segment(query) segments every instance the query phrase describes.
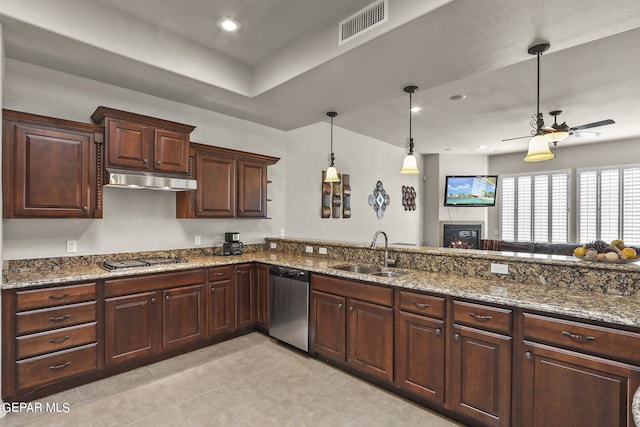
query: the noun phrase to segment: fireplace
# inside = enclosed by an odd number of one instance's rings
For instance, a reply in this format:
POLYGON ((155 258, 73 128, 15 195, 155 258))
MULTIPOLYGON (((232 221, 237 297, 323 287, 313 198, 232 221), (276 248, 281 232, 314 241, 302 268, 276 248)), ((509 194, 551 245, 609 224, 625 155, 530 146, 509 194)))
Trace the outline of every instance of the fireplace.
POLYGON ((443 247, 451 247, 473 249, 480 249, 481 233, 481 224, 444 224, 443 233, 443 247))

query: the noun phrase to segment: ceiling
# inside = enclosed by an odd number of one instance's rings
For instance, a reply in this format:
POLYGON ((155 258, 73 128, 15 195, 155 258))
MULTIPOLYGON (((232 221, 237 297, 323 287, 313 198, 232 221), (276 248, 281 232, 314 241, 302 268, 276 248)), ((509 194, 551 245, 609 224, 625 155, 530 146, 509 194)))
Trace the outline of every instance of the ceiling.
POLYGON ((531 115, 536 113, 536 61, 526 50, 530 45, 546 40, 552 46, 541 58, 541 110, 550 125, 549 110, 564 110, 559 119, 573 126, 610 118, 617 123, 596 129, 600 136, 572 137, 559 144, 570 145, 640 137, 640 54, 640 3, 636 0, 562 0, 519 0, 486 2, 471 0, 388 0, 389 17, 385 23, 340 46, 338 42, 338 22, 370 4, 373 0, 131 0, 58 0, 2 0, 0 11, 7 57, 181 102, 288 131, 326 119, 325 111, 338 111, 335 125, 403 147, 408 134, 408 98, 402 87, 413 83, 419 87, 413 102, 424 109, 413 115, 413 135, 418 153, 465 153, 490 154, 526 151, 527 139, 505 142, 501 139, 529 135, 531 115), (234 17, 242 27, 234 34, 224 33, 215 23, 224 16, 234 17), (462 101, 449 100, 455 94, 467 95, 462 101))

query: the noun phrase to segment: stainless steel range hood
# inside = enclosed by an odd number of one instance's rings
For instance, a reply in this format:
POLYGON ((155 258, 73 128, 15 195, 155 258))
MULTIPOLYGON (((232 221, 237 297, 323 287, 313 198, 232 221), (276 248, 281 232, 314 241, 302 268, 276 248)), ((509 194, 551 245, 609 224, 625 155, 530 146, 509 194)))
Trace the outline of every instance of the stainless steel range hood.
POLYGON ((106 168, 108 179, 104 186, 123 188, 136 189, 145 189, 163 191, 189 191, 198 189, 196 180, 184 178, 179 176, 161 174, 120 169, 106 168))

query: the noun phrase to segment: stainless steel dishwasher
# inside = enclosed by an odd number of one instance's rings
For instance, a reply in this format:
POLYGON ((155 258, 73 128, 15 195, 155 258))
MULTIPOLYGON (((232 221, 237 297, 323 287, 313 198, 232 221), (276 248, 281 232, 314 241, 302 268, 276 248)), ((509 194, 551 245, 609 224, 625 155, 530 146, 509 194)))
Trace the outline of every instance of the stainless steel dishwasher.
POLYGON ((305 271, 277 266, 270 266, 270 306, 269 335, 277 339, 307 352, 309 348, 309 273, 305 271))

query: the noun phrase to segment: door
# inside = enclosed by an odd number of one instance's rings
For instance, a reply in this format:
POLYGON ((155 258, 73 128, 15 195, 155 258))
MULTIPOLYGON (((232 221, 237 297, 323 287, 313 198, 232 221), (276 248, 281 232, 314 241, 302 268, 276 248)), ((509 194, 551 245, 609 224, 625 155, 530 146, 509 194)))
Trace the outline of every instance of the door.
POLYGON ((349 299, 347 362, 354 368, 366 374, 393 383, 393 308, 349 299))
POLYGON ((266 217, 266 202, 267 168, 265 164, 260 162, 256 162, 239 159, 237 164, 238 166, 238 204, 237 217, 266 217))
POLYGON ((442 404, 444 403, 445 359, 444 321, 401 311, 398 316, 397 335, 397 348, 396 359, 397 375, 396 382, 398 387, 426 399, 442 404))
POLYGON ((154 354, 162 350, 162 336, 161 332, 162 322, 162 305, 158 300, 158 292, 147 292, 137 294, 105 299, 105 342, 106 364, 110 365, 137 358, 154 354))
POLYGON ((145 125, 116 119, 107 119, 107 167, 113 166, 117 167, 130 168, 138 170, 151 170, 152 166, 149 159, 150 151, 149 145, 151 136, 149 127, 145 125))
POLYGON ((236 267, 235 281, 236 283, 236 324, 237 328, 241 328, 251 326, 255 323, 255 311, 256 313, 255 299, 256 291, 252 264, 244 264, 236 267))
POLYGON ((630 427, 634 425, 631 411, 633 394, 640 385, 640 367, 633 366, 579 353, 525 341, 523 365, 522 420, 520 425, 525 426, 553 427, 574 426, 607 426, 630 427))
POLYGON ((343 362, 346 360, 346 298, 314 290, 311 293, 311 314, 310 337, 311 351, 336 361, 343 362))
POLYGON ((14 186, 13 215, 32 217, 70 217, 89 218, 94 207, 92 201, 90 153, 93 137, 85 133, 51 129, 43 127, 14 124, 14 186))
POLYGON ((256 325, 268 330, 269 326, 269 266, 262 264, 256 264, 255 267, 257 287, 256 304, 257 304, 256 319, 256 325))
POLYGON ((221 156, 196 152, 196 178, 198 183, 198 187, 196 191, 196 210, 195 215, 201 217, 234 217, 236 212, 236 197, 235 160, 230 157, 221 156))
POLYGON ((169 173, 180 173, 187 174, 189 171, 189 135, 183 132, 179 132, 162 129, 155 129, 154 148, 154 170, 169 173))
POLYGON ((205 324, 204 283, 195 285, 165 290, 163 292, 163 347, 165 350, 185 345, 204 338, 206 333, 205 324))
POLYGON ((232 278, 217 281, 209 283, 208 321, 208 337, 221 334, 235 331, 235 286, 232 278))
POLYGON ((454 410, 472 417, 486 425, 495 426, 510 426, 511 395, 511 349, 512 341, 511 337, 467 327, 454 325, 454 338, 452 346, 452 357, 451 370, 452 380, 451 403, 454 410))

